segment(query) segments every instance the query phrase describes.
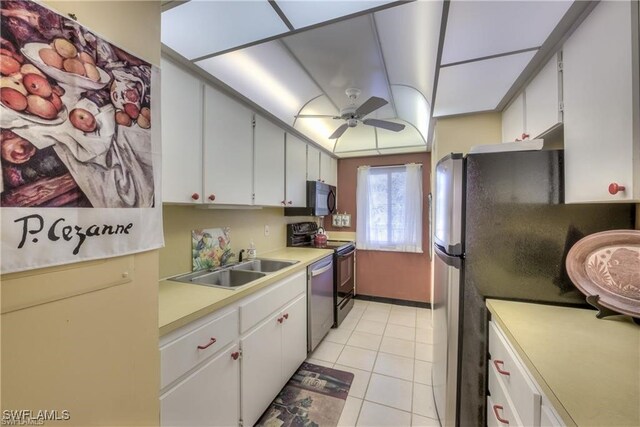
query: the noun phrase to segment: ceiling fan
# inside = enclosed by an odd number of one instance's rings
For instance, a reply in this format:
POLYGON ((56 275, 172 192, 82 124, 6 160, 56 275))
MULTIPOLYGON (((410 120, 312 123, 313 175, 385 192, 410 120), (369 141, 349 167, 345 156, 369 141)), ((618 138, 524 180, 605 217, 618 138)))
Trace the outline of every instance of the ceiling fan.
POLYGON ((345 131, 351 127, 355 127, 360 122, 366 125, 377 127, 393 131, 398 132, 404 129, 406 125, 388 121, 376 119, 366 119, 365 116, 389 103, 384 99, 373 96, 371 97, 358 107, 356 107, 355 103, 361 91, 355 88, 348 88, 345 92, 350 100, 350 105, 340 110, 340 116, 322 115, 309 115, 301 114, 294 116, 297 118, 329 118, 346 120, 346 122, 338 127, 328 139, 336 139, 342 136, 345 131))

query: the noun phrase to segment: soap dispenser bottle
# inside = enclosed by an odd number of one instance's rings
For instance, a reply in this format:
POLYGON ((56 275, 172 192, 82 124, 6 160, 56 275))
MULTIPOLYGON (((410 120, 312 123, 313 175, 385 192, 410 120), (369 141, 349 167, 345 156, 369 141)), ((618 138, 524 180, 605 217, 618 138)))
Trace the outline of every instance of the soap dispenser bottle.
POLYGON ((247 258, 250 259, 255 259, 256 257, 256 250, 255 245, 253 241, 251 241, 247 252, 247 258))

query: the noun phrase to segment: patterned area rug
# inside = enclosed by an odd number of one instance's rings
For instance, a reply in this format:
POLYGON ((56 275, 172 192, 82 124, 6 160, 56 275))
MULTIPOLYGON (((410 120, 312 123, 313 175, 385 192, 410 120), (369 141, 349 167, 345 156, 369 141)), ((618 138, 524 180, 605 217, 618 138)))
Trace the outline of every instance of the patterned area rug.
POLYGON ((258 421, 256 426, 273 427, 300 427, 337 426, 347 396, 354 377, 353 373, 341 371, 304 362, 258 421))

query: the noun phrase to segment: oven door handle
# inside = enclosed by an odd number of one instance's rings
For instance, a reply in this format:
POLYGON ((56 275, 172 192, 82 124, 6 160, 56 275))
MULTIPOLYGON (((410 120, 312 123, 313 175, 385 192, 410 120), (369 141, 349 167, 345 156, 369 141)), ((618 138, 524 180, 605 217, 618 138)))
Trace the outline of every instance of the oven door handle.
POLYGON ((347 253, 342 254, 338 254, 339 259, 340 258, 344 258, 349 256, 353 254, 356 250, 355 247, 354 249, 350 251, 347 253))
POLYGON ((333 263, 332 262, 330 263, 324 267, 316 270, 312 270, 311 272, 311 276, 314 277, 324 273, 333 267, 333 263))

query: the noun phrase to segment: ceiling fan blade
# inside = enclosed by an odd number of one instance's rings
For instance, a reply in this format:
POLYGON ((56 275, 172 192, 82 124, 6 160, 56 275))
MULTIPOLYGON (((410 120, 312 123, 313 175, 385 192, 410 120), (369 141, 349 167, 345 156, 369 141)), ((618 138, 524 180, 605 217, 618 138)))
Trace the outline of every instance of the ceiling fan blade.
POLYGON ((322 115, 304 114, 300 114, 293 117, 298 118, 340 118, 339 116, 327 115, 322 115))
POLYGON ((372 96, 366 101, 356 109, 355 113, 361 117, 363 117, 368 114, 389 103, 384 99, 378 97, 372 96))
POLYGON ((393 122, 375 119, 366 119, 362 121, 366 125, 377 127, 389 130, 396 132, 403 130, 406 125, 393 122))
POLYGON ((349 127, 348 124, 345 123, 338 127, 330 137, 329 135, 329 139, 336 139, 340 137, 348 128, 349 127))

